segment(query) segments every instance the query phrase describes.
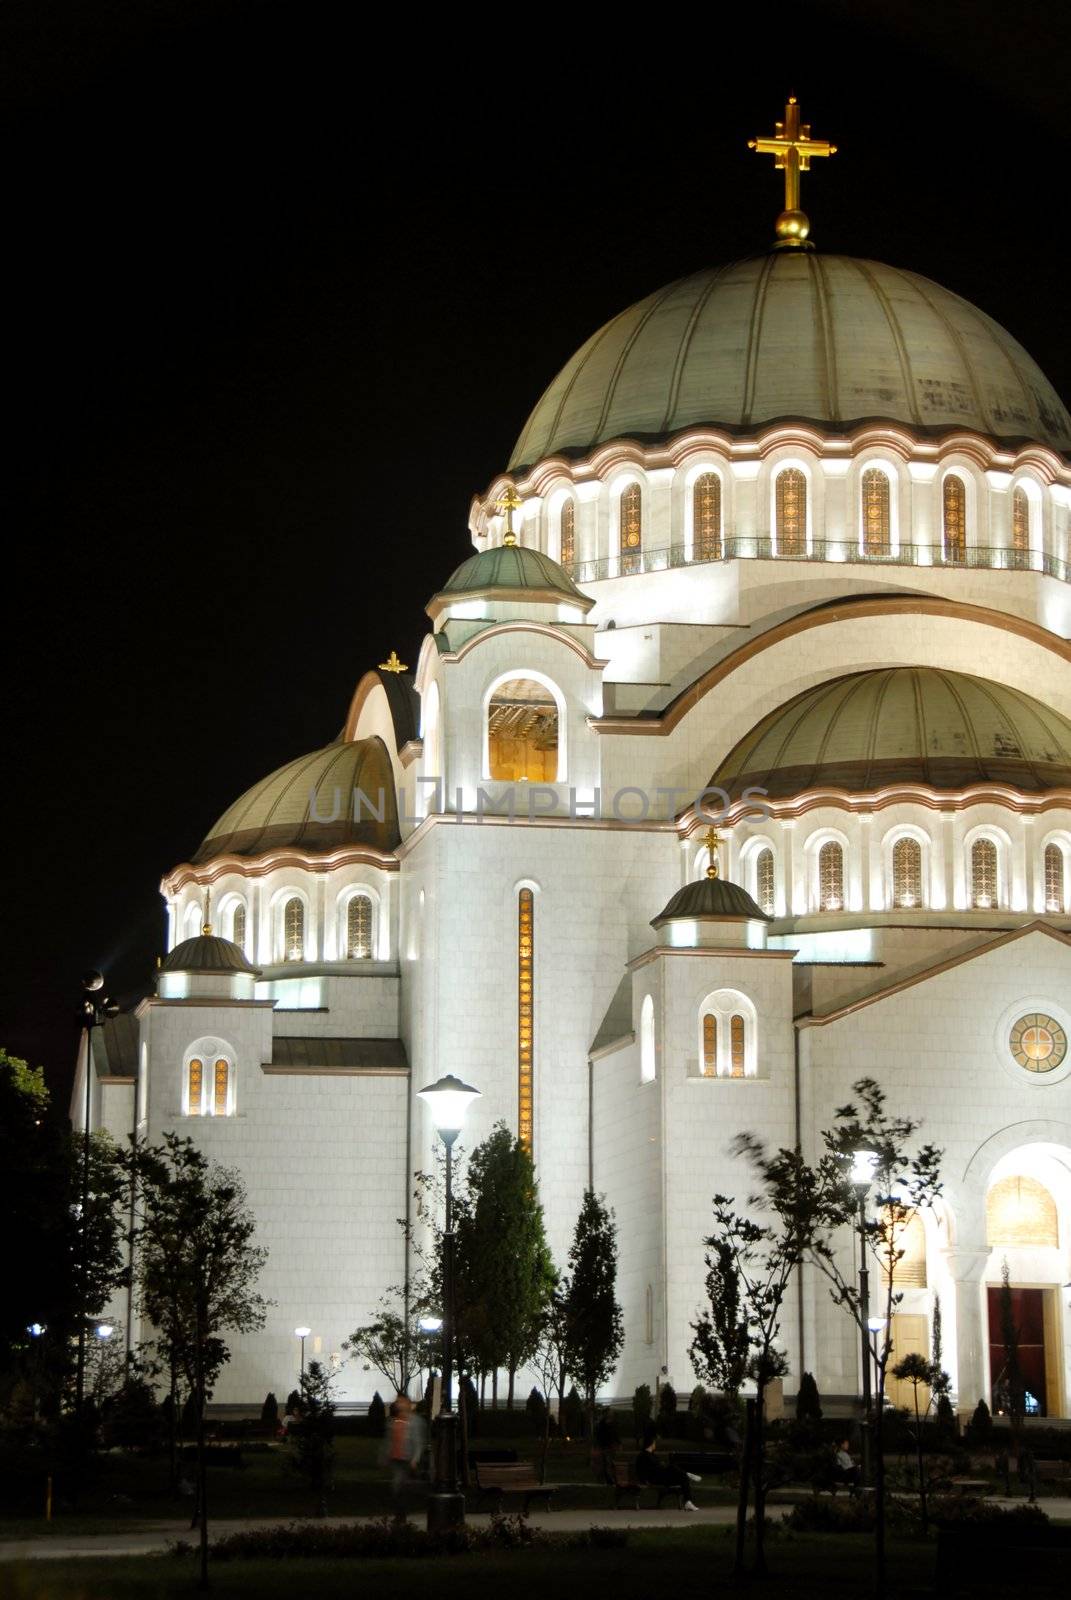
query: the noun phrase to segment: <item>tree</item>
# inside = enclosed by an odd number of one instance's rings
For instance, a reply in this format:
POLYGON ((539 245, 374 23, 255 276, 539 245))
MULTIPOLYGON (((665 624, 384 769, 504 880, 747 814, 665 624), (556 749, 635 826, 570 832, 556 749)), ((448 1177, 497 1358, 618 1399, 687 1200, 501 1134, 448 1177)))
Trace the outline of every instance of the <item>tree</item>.
POLYGON ((646 1384, 640 1384, 634 1391, 632 1406, 634 1437, 639 1447, 646 1429, 651 1420, 653 1401, 650 1386, 646 1384))
POLYGON ((365 1371, 374 1370, 380 1374, 396 1394, 406 1394, 414 1371, 419 1368, 420 1342, 421 1335, 412 1313, 407 1318, 403 1290, 396 1287, 385 1292, 371 1321, 354 1330, 342 1346, 343 1350, 361 1361, 365 1371))
POLYGON ((812 1374, 808 1372, 802 1372, 799 1381, 796 1400, 796 1418, 798 1423, 809 1424, 820 1422, 823 1415, 817 1383, 812 1374))
POLYGON ((549 1449, 551 1415, 550 1404, 553 1393, 557 1391, 559 1422, 561 1422, 565 1384, 569 1370, 568 1323, 566 1299, 568 1286, 567 1281, 560 1280, 551 1295, 543 1315, 531 1360, 534 1367, 541 1380, 545 1397, 540 1464, 540 1482, 545 1482, 546 1464, 549 1449))
POLYGON ((727 1237, 716 1233, 706 1240, 706 1280, 707 1304, 692 1324, 693 1338, 689 1353, 696 1376, 734 1402, 745 1379, 751 1352, 749 1321, 746 1309, 741 1304, 740 1274, 733 1245, 727 1237))
POLYGON ((307 1478, 314 1496, 317 1516, 324 1517, 327 1513, 327 1495, 332 1485, 335 1422, 334 1374, 318 1361, 312 1360, 301 1377, 301 1421, 288 1435, 294 1446, 293 1464, 307 1478))
POLYGON ((230 1353, 223 1334, 251 1332, 264 1324, 266 1303, 254 1286, 268 1252, 254 1244, 255 1225, 239 1175, 210 1162, 190 1141, 168 1133, 160 1146, 138 1148, 131 1156, 140 1215, 137 1272, 140 1308, 156 1330, 155 1345, 164 1360, 183 1376, 194 1402, 197 1434, 197 1515, 200 1525, 200 1588, 208 1588, 208 1512, 206 1496, 205 1406, 230 1353))
POLYGON ((261 1425, 273 1435, 277 1432, 279 1420, 279 1410, 277 1398, 274 1392, 269 1391, 262 1405, 261 1412, 261 1425))
POLYGON ((590 1437, 592 1431, 596 1398, 599 1387, 608 1380, 616 1365, 624 1339, 621 1307, 615 1297, 617 1266, 616 1226, 613 1213, 590 1188, 584 1194, 569 1256, 569 1281, 564 1305, 570 1373, 581 1382, 584 1392, 590 1437))

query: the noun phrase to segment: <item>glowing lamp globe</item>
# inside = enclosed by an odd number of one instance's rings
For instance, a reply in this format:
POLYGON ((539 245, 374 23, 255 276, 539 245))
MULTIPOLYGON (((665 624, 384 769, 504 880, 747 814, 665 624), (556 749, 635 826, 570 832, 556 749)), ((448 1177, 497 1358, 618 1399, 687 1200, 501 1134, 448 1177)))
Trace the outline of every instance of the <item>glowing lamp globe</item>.
POLYGON ((452 1075, 446 1075, 433 1084, 421 1090, 418 1095, 429 1107, 435 1127, 443 1135, 456 1135, 462 1127, 470 1102, 480 1097, 480 1092, 452 1075))
POLYGON ((878 1153, 868 1149, 861 1149, 853 1152, 850 1180, 860 1198, 864 1198, 872 1183, 879 1160, 878 1153))

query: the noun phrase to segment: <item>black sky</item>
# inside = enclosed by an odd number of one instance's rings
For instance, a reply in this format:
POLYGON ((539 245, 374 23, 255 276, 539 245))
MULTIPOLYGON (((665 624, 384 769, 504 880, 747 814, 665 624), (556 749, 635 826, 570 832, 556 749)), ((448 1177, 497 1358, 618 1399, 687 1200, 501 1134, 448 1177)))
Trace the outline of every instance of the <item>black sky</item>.
POLYGON ((192 0, 8 0, 0 9, 0 75, 7 386, 5 868, 0 956, 0 1044, 43 1064, 61 1099, 69 1083, 80 972, 97 965, 119 992, 147 981, 163 935, 158 877, 192 852, 214 818, 253 780, 336 735, 357 677, 392 647, 414 662, 427 598, 466 553, 469 497, 502 468, 530 407, 570 353, 609 316, 677 275, 767 247, 778 204, 778 180, 745 140, 770 128, 788 91, 840 153, 809 180, 805 200, 820 247, 910 266, 977 302, 1027 345, 1066 399, 1071 393, 1064 126, 1070 50, 1063 6, 942 2, 669 9, 550 10, 515 13, 192 0))

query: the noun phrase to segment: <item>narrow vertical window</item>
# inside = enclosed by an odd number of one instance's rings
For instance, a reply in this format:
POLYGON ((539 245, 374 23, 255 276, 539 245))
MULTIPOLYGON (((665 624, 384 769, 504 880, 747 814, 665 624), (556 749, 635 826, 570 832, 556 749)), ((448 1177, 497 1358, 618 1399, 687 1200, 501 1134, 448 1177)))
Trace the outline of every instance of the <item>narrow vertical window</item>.
POLYGON ((758 853, 756 859, 756 898, 761 909, 768 915, 773 915, 775 907, 775 866, 773 849, 764 846, 758 853))
POLYGON ((943 481, 943 554, 945 562, 960 563, 966 560, 966 491, 962 479, 950 474, 943 481))
POLYGON ((301 961, 304 956, 304 904, 299 898, 293 897, 286 903, 283 916, 284 959, 288 961, 301 961))
POLYGON ((861 486, 862 547, 864 555, 878 557, 888 555, 891 551, 890 483, 887 474, 879 468, 868 468, 862 475, 861 486))
POLYGON ((560 519, 560 563, 568 568, 575 562, 575 503, 571 498, 563 501, 560 519))
POLYGON ((203 1061, 197 1057, 189 1062, 187 1069, 187 1106, 189 1115, 201 1115, 202 1103, 204 1076, 203 1061))
POLYGON ((1030 508, 1027 493, 1022 487, 1017 487, 1012 494, 1012 550, 1013 558, 1012 565, 1021 566, 1026 564, 1025 558, 1029 549, 1030 537, 1030 508))
POLYGON ((228 1112, 229 1082, 229 1062, 224 1058, 218 1058, 214 1066, 213 1095, 213 1114, 217 1116, 225 1116, 228 1112))
POLYGON ((243 903, 239 902, 235 904, 232 919, 232 942, 244 949, 246 934, 246 909, 243 903))
POLYGON ((702 1072, 703 1076, 714 1077, 717 1072, 717 1018, 711 1013, 707 1013, 702 1019, 702 1047, 703 1051, 702 1072))
POLYGON ((518 1140, 530 1152, 532 1148, 533 1124, 534 990, 534 894, 530 888, 522 888, 519 893, 518 912, 518 1140))
POLYGON ((920 906, 922 902, 922 849, 918 841, 910 837, 902 837, 895 842, 892 853, 893 907, 908 909, 920 906))
POLYGON ((996 845, 992 839, 983 838, 975 841, 971 850, 971 903, 974 908, 983 909, 996 908, 998 900, 998 857, 996 845))
POLYGON ((347 910, 347 954, 349 959, 370 959, 372 955, 372 903, 367 895, 357 894, 350 900, 347 910))
POLYGON ((1045 848, 1044 861, 1045 906, 1049 912, 1062 912, 1065 907, 1065 870, 1064 853, 1058 844, 1051 843, 1045 848))
POLYGON ((800 556, 806 553, 807 498, 807 483, 803 471, 797 468, 786 468, 777 475, 775 490, 777 555, 786 556, 800 556))
POLYGON ((730 1027, 730 1077, 735 1078, 743 1078, 745 1074, 745 1046, 746 1030, 744 1016, 735 1013, 731 1018, 730 1027))
POLYGON ((844 895, 843 852, 840 844, 834 841, 827 841, 819 850, 818 867, 819 910, 831 912, 843 909, 844 895))
POLYGON ((721 478, 716 472, 709 472, 701 475, 695 482, 693 489, 693 559, 702 562, 720 560, 722 553, 722 531, 721 478))
POLYGON ((620 554, 620 570, 622 575, 633 574, 641 571, 642 511, 641 489, 637 482, 626 485, 621 494, 619 504, 620 534, 619 538, 620 554))

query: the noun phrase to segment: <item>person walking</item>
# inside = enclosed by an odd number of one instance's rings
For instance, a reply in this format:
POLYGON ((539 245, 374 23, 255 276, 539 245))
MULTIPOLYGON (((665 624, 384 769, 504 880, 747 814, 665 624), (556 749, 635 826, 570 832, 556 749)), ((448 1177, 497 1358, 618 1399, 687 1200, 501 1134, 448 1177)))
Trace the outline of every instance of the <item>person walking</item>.
POLYGON ((404 1518, 406 1513, 405 1502, 409 1482, 420 1473, 425 1448, 426 1434, 422 1418, 414 1412, 413 1405, 408 1395, 399 1394, 390 1406, 385 1440, 385 1452, 390 1475, 391 1492, 396 1516, 404 1518))

